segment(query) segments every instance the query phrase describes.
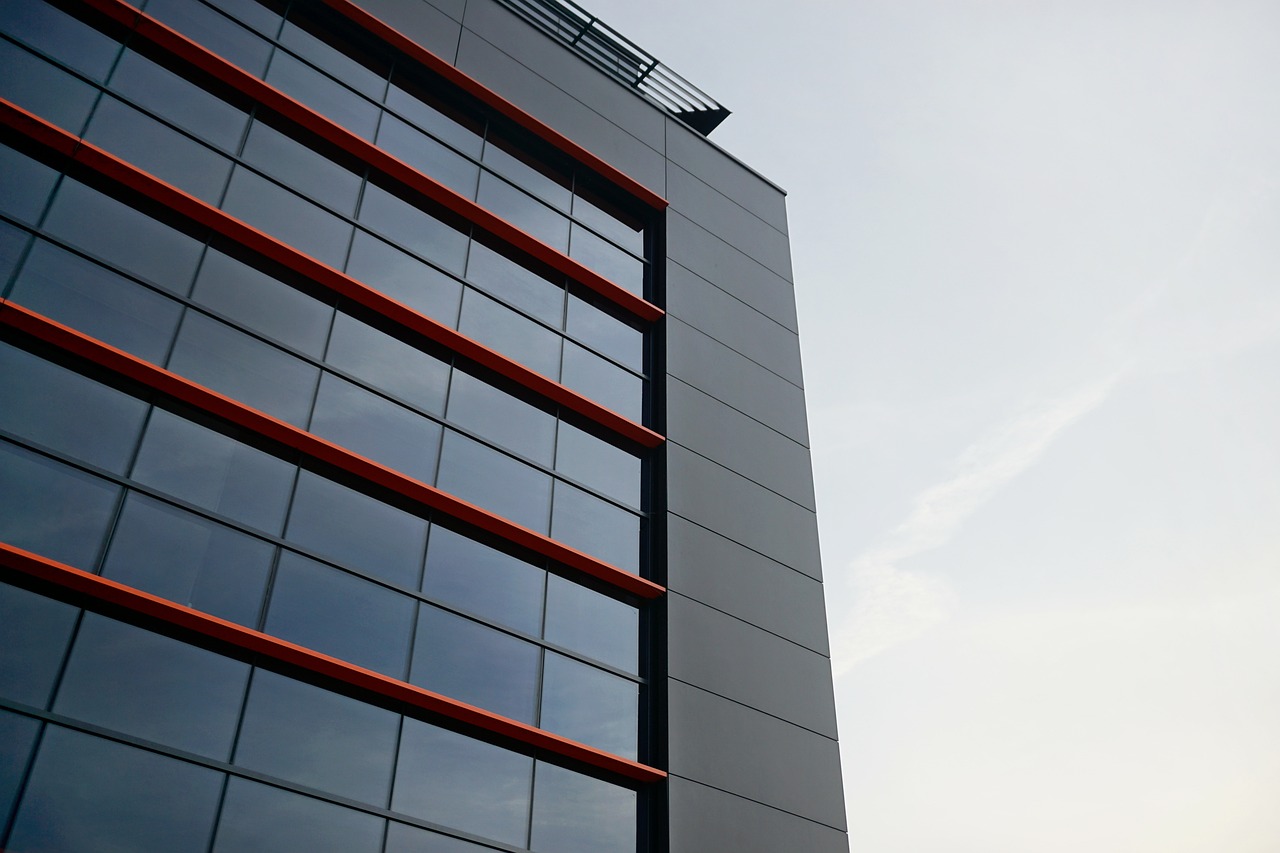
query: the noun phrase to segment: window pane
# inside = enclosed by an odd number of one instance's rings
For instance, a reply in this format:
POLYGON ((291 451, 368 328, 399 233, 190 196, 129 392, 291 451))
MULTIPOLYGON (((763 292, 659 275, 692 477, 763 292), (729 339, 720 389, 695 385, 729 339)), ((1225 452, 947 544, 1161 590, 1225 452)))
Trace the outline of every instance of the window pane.
POLYGON ((564 355, 563 384, 616 412, 638 422, 642 419, 643 409, 644 383, 642 379, 605 360, 572 342, 566 342, 564 355))
POLYGON ((537 763, 530 849, 539 853, 631 853, 636 849, 636 792, 553 765, 540 761, 537 763))
POLYGON ((544 729, 627 758, 636 759, 637 745, 638 687, 636 683, 549 651, 545 654, 539 725, 544 729))
POLYGON ((325 37, 328 33, 326 26, 308 21, 301 15, 299 7, 294 7, 279 36, 280 43, 356 90, 377 101, 381 101, 386 89, 389 70, 376 64, 370 57, 364 57, 364 63, 351 54, 359 53, 353 47, 349 48, 325 37))
POLYGON ((226 157, 110 96, 105 96, 98 104, 85 135, 86 139, 145 171, 211 204, 218 204, 231 169, 231 161, 226 157))
POLYGON ((644 335, 642 331, 617 318, 575 294, 570 292, 567 315, 567 331, 593 349, 636 371, 643 370, 644 335))
POLYGON ((0 441, 0 541, 85 570, 94 570, 120 491, 118 486, 8 443, 0 441))
MULTIPOLYGON (((0 282, 8 282, 30 240, 30 233, 6 221, 0 220, 0 282)), ((3 294, 5 285, 0 285, 0 294, 3 294)), ((6 188, 9 175, 5 174, 6 188)))
POLYGON ((421 132, 390 114, 384 114, 378 132, 377 145, 389 153, 469 199, 475 198, 479 167, 473 162, 463 157, 443 144, 421 132))
POLYGON ((546 269, 541 275, 480 242, 474 241, 468 257, 467 278, 482 288, 517 308, 558 329, 563 326, 564 297, 563 276, 546 269))
POLYGON ((476 200, 478 204, 504 220, 561 252, 566 252, 569 239, 569 220, 562 214, 488 171, 481 173, 476 200))
POLYGON ((484 148, 483 162, 516 184, 565 212, 570 208, 571 195, 568 185, 570 181, 568 177, 521 150, 520 146, 512 145, 491 135, 484 148))
POLYGON ((131 50, 126 50, 111 76, 110 88, 153 113, 192 133, 196 137, 233 154, 238 150, 249 116, 244 110, 225 101, 165 68, 131 50))
POLYGON ((0 17, 0 29, 22 41, 54 57, 88 77, 99 82, 104 81, 121 46, 115 40, 56 8, 41 2, 6 2, 0 17))
POLYGON ((223 779, 222 773, 132 747, 54 726, 48 726, 10 836, 9 848, 15 851, 65 851, 114 850, 138 853, 202 853, 207 849, 223 779))
POLYGON ((434 483, 441 431, 439 424, 401 405, 326 372, 322 377, 310 428, 313 433, 425 483, 434 483))
POLYGON ((638 672, 638 613, 637 608, 552 574, 548 579, 547 608, 545 640, 631 673, 638 672))
POLYGON ((201 242, 74 180, 68 179, 62 182, 43 225, 46 231, 137 276, 180 295, 187 295, 202 249, 201 242))
POLYGON ((8 584, 0 584, 0 696, 42 709, 46 707, 80 610, 69 605, 8 584))
POLYGON ((462 333, 554 380, 560 377, 560 352, 562 339, 559 335, 476 291, 469 288, 464 295, 459 328, 462 333))
POLYGON ((361 175, 356 173, 259 120, 253 122, 246 140, 242 156, 245 161, 311 199, 328 206, 345 215, 352 215, 362 181, 361 175))
POLYGON ((211 51, 256 76, 260 76, 265 69, 271 50, 269 43, 197 0, 147 0, 145 11, 178 31, 190 36, 211 51))
POLYGON ((82 257, 43 241, 38 241, 32 249, 10 296, 15 302, 150 362, 163 364, 183 310, 179 303, 82 257))
POLYGON ((218 0, 217 6, 220 10, 271 39, 276 38, 282 23, 282 15, 275 11, 277 4, 264 5, 254 0, 218 0))
POLYGON ((644 265, 642 261, 630 255, 579 225, 574 224, 570 242, 569 255, 619 286, 635 294, 644 296, 644 265))
POLYGON ((0 66, 6 71, 0 78, 0 96, 74 134, 79 134, 93 107, 99 92, 90 85, 10 42, 0 39, 0 66))
POLYGON ((428 545, 427 562, 422 589, 423 593, 442 602, 535 636, 540 634, 545 570, 448 529, 437 523, 432 526, 428 545))
POLYGON ((495 848, 466 841, 393 821, 388 824, 385 853, 491 853, 495 848))
POLYGON ((380 110, 377 106, 308 65, 281 50, 276 50, 264 80, 339 125, 368 140, 373 140, 380 110))
POLYGON ((59 173, 45 165, 6 146, 0 145, 0 172, 5 176, 4 192, 0 194, 0 211, 24 222, 33 223, 38 220, 53 189, 59 173))
POLYGON ((194 300, 241 325, 314 357, 322 356, 334 310, 332 306, 297 290, 278 279, 240 260, 211 247, 204 257, 192 294, 194 300))
POLYGON ((427 413, 436 414, 443 412, 450 368, 448 364, 340 311, 336 317, 326 357, 327 363, 349 373, 427 413))
POLYGON ((118 473, 123 473, 135 448, 148 407, 141 401, 8 344, 0 343, 0 398, 6 402, 0 409, 0 427, 91 464, 118 473))
POLYGON ((295 469, 291 464, 215 431, 157 408, 152 414, 132 475, 138 481, 261 530, 273 533, 280 531, 295 469))
POLYGON ((547 465, 551 463, 556 424, 555 416, 462 371, 455 371, 449 397, 448 416, 450 420, 490 440, 537 462, 547 465))
POLYGON ((410 681, 419 686, 520 721, 532 723, 535 719, 540 649, 530 643, 435 607, 422 604, 419 616, 410 681))
POLYGON ((229 756, 249 671, 246 664, 197 647, 95 614, 85 613, 52 709, 55 713, 222 761, 229 756))
POLYGON ((280 558, 265 627, 267 633, 366 668, 400 679, 405 677, 415 606, 409 597, 284 550, 280 558))
POLYGON ((362 230, 357 229, 346 269, 347 274, 376 290, 450 327, 456 327, 462 288, 462 284, 450 276, 362 230))
POLYGON ((420 85, 408 77, 401 71, 397 71, 387 93, 386 104, 421 129, 463 153, 473 157, 480 157, 482 145, 483 123, 439 101, 433 91, 435 84, 420 85))
POLYGON ((375 184, 370 183, 365 186, 358 219, 372 230, 450 271, 461 272, 465 258, 468 239, 466 234, 375 184))
POLYGON ((133 491, 126 498, 124 508, 114 530, 102 572, 103 576, 230 621, 257 628, 275 548, 271 544, 133 491))
POLYGON ((265 670, 257 669, 254 674, 235 753, 236 764, 372 805, 386 806, 399 719, 395 713, 265 670))
POLYGON ((439 469, 438 486, 442 489, 535 531, 547 531, 551 480, 547 474, 451 430, 446 430, 439 469))
POLYGON ((343 268, 352 231, 350 224, 288 190, 242 167, 237 167, 233 174, 222 206, 223 210, 308 255, 336 269, 343 268))
POLYGON ((418 586, 427 526, 425 520, 307 471, 301 471, 286 535, 291 541, 373 576, 412 589, 418 586))
POLYGON ((641 462, 640 458, 570 424, 561 422, 557 435, 556 470, 615 499, 640 508, 641 462))
POLYGON ((551 530, 552 537, 628 571, 635 572, 639 571, 639 517, 562 481, 556 481, 551 530))
POLYGON ((415 720, 405 718, 391 808, 403 813, 498 841, 524 847, 527 832, 532 758, 415 720))
POLYGON ((279 349, 198 312, 190 311, 185 316, 168 363, 170 370, 254 408, 294 424, 304 425, 310 412, 320 371, 317 367, 279 349))
POLYGON ((576 189, 572 211, 574 216, 612 241, 633 253, 639 255, 644 255, 644 226, 642 222, 600 196, 588 190, 576 189))
POLYGON ((213 850, 231 853, 316 853, 320 851, 343 851, 376 853, 380 849, 385 821, 380 818, 300 794, 233 776, 229 781, 213 850))
MULTIPOLYGON (((0 744, 4 745, 0 750, 0 815, 8 816, 18 794, 41 725, 38 720, 7 711, 0 711, 0 744)), ((413 847, 403 847, 407 851, 413 847)))

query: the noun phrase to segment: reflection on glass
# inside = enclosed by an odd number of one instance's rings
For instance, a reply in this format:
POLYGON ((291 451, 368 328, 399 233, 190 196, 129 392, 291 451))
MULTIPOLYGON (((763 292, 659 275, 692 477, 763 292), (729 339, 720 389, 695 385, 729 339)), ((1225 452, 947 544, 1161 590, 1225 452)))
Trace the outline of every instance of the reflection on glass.
POLYGON ((426 175, 447 186, 469 199, 474 199, 480 169, 475 163, 461 156, 443 144, 390 114, 384 114, 378 132, 377 144, 381 148, 426 175))
POLYGON ((569 241, 569 220, 562 214, 490 172, 486 171, 481 174, 476 199, 480 206, 560 252, 566 251, 569 241))
POLYGON ((476 433, 491 441, 541 464, 550 465, 556 429, 556 417, 463 371, 456 371, 451 385, 447 414, 451 421, 476 433))
POLYGON ((643 370, 644 335, 642 331, 615 317, 590 301, 571 292, 569 297, 566 328, 569 334, 577 338, 590 347, 638 372, 643 370))
POLYGON ((556 470, 615 499, 639 509, 640 495, 641 460, 636 456, 568 423, 561 423, 557 436, 556 470))
POLYGON ((616 412, 636 422, 641 421, 643 414, 644 380, 570 341, 565 341, 565 347, 562 383, 570 388, 616 412))
POLYGON ((258 119, 255 119, 245 140, 242 157, 246 162, 308 197, 345 215, 352 216, 363 177, 258 119))
POLYGON ((555 575, 549 575, 548 581, 545 640, 631 673, 638 672, 638 612, 636 608, 555 575))
POLYGON ((535 636, 540 633, 545 570, 441 526, 438 522, 432 526, 428 545, 427 562, 422 588, 424 594, 445 603, 535 636))
POLYGON ((581 262, 607 279, 636 295, 644 296, 644 265, 642 261, 627 253, 575 222, 572 228, 569 251, 570 256, 581 262))
POLYGON ((538 760, 536 770, 530 849, 539 853, 632 853, 636 845, 636 792, 538 760))
POLYGON ((328 364, 347 372, 427 413, 436 414, 443 413, 450 369, 448 364, 340 311, 336 316, 326 358, 328 364))
POLYGON ((326 850, 335 853, 379 853, 385 820, 369 814, 289 791, 237 777, 230 777, 213 850, 229 853, 319 853, 326 850))
POLYGON ((284 51, 277 50, 271 60, 265 80, 332 121, 366 139, 373 140, 378 119, 379 109, 361 96, 284 51))
POLYGON ((456 279, 362 230, 357 229, 346 270, 347 274, 374 289, 450 327, 456 327, 462 286, 456 279))
POLYGON ((550 651, 545 654, 539 727, 627 758, 635 759, 637 746, 638 687, 636 683, 550 651))
POLYGON ((468 258, 467 277, 482 288, 519 309, 557 328, 563 325, 564 295, 563 276, 545 269, 540 274, 477 240, 472 245, 468 258))
POLYGON ((437 485, 442 489, 535 531, 547 532, 551 491, 551 477, 545 473, 500 452, 451 430, 445 430, 437 485))
POLYGON ((358 219, 372 230, 445 269, 455 272, 461 272, 466 253, 468 240, 467 234, 458 230, 409 202, 371 182, 366 185, 360 207, 358 219))
POLYGON ((491 853, 495 848, 466 841, 405 824, 389 821, 384 853, 491 853))
POLYGON ((115 40, 51 5, 37 2, 5 3, 0 30, 58 59, 75 70, 96 81, 103 82, 121 46, 115 40))
POLYGON ((237 166, 230 181, 222 206, 223 210, 336 270, 343 268, 353 228, 349 223, 298 195, 241 166, 237 166))
POLYGON ((76 135, 80 133, 92 109, 98 94, 94 87, 10 42, 0 39, 0 66, 6 70, 0 78, 0 96, 23 108, 76 135))
POLYGON ((131 50, 126 50, 111 75, 110 87, 138 105, 188 131, 196 137, 233 154, 238 150, 248 117, 244 110, 221 99, 184 78, 131 50))
POLYGON ((209 50, 258 77, 265 69, 271 50, 269 43, 235 23, 198 0, 146 0, 145 11, 176 30, 194 38, 209 50))
POLYGON ((79 612, 77 608, 7 584, 0 584, 0 694, 14 701, 44 709, 47 705, 79 612))
POLYGON ((322 377, 310 428, 311 432, 420 481, 430 483, 434 480, 441 428, 437 423, 401 405, 326 372, 322 377))
POLYGON ((552 537, 632 573, 639 571, 640 521, 638 516, 558 479, 555 484, 555 495, 551 528, 552 537))
MULTIPOLYGON (((38 720, 0 709, 0 743, 5 744, 5 748, 0 750, 0 814, 9 815, 14 804, 41 725, 38 720)), ((400 848, 408 852, 413 847, 400 848)))
POLYGON ((459 328, 462 333, 554 380, 560 377, 560 353, 562 338, 554 332, 472 289, 468 289, 464 295, 459 328))
POLYGON ((483 123, 461 113, 440 101, 436 92, 438 85, 432 84, 420 86, 407 76, 405 71, 397 69, 386 97, 387 106, 436 138, 472 157, 479 157, 482 145, 483 123))
POLYGON ((54 170, 6 146, 0 145, 0 172, 5 175, 4 193, 0 193, 0 211, 24 222, 33 223, 40 217, 59 174, 54 170))

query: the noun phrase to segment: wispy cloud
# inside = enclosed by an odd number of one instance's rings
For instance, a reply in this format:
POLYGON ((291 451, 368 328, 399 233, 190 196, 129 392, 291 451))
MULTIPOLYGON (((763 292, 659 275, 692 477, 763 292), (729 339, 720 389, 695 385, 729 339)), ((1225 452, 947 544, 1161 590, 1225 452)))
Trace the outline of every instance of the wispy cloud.
POLYGON ((833 658, 839 674, 891 647, 914 638, 945 617, 950 605, 951 588, 943 579, 901 568, 901 563, 946 544, 955 536, 966 520, 1002 488, 1032 466, 1064 430, 1102 404, 1125 373, 1119 369, 1068 394, 1032 405, 987 433, 959 456, 954 475, 917 495, 911 514, 872 548, 856 558, 849 570, 854 604, 852 612, 838 622, 833 658))

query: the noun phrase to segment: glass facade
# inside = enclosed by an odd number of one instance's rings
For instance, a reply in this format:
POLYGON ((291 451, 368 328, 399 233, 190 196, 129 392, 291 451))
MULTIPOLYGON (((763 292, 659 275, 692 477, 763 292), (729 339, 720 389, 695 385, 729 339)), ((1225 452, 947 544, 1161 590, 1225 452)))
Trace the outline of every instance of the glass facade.
POLYGON ((0 1, 0 90, 5 118, 0 154, 0 845, 5 850, 517 851, 631 853, 640 846, 651 787, 663 774, 651 767, 646 603, 663 590, 649 581, 654 440, 639 440, 658 405, 649 372, 654 330, 635 300, 652 297, 657 216, 617 186, 319 2, 161 0, 127 3, 0 1))

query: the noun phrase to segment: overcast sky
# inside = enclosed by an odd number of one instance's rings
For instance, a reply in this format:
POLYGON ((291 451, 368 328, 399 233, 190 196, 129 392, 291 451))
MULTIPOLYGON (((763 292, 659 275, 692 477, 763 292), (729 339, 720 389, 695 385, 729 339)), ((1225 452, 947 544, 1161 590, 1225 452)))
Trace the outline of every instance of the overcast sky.
POLYGON ((872 0, 766 3, 737 0, 583 0, 592 11, 736 111, 711 138, 787 189, 819 507, 851 842, 855 853, 1109 853, 1272 853, 1280 849, 1280 2, 1217 0, 872 0))

